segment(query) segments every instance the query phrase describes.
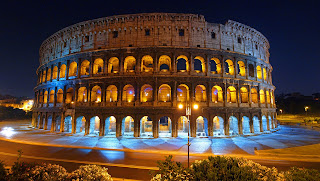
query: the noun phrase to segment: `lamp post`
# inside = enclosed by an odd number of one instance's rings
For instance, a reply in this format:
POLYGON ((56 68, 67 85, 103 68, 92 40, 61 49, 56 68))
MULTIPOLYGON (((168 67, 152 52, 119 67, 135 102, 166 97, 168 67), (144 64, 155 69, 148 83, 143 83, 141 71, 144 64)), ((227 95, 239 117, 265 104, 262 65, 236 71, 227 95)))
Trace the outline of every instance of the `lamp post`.
MULTIPOLYGON (((186 114, 188 121, 188 141, 187 145, 188 157, 188 169, 190 166, 190 144, 191 146, 190 141, 190 121, 191 111, 192 109, 190 104, 186 101, 186 114)), ((199 105, 198 104, 194 104, 193 107, 193 108, 197 110, 199 107, 199 105)), ((179 104, 178 107, 179 109, 183 109, 183 104, 179 104)))
POLYGON ((304 108, 307 116, 307 112, 309 108, 310 107, 306 106, 304 108))

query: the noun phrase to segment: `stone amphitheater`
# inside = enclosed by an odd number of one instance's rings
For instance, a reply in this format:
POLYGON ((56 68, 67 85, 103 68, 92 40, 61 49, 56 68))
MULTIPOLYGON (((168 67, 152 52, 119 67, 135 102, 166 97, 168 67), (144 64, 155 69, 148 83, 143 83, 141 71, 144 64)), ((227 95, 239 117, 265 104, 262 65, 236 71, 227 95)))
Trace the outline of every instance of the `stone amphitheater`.
POLYGON ((37 71, 38 78, 37 85, 34 89, 35 95, 35 104, 33 108, 32 124, 35 128, 80 135, 90 135, 112 137, 142 137, 147 138, 170 137, 187 137, 189 129, 191 137, 213 137, 249 135, 265 132, 270 132, 277 127, 275 99, 271 73, 273 69, 269 62, 269 43, 265 36, 253 28, 229 19, 225 24, 208 23, 202 15, 190 14, 162 13, 145 13, 143 14, 119 15, 86 21, 65 28, 57 32, 44 41, 40 48, 40 65, 37 71))

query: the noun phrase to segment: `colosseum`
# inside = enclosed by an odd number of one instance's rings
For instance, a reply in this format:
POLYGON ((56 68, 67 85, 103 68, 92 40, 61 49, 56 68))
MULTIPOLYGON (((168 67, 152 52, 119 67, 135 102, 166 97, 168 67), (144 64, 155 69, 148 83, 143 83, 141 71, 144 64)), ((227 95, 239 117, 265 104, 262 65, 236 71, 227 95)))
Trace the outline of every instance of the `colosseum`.
POLYGON ((83 22, 67 27, 57 32, 44 41, 40 48, 40 65, 37 70, 38 80, 37 85, 34 89, 35 95, 35 104, 33 108, 32 125, 38 129, 75 134, 115 137, 138 137, 147 138, 170 137, 183 137, 187 135, 189 130, 192 137, 212 137, 250 135, 265 132, 270 132, 277 127, 276 114, 276 108, 271 74, 273 69, 269 62, 269 43, 265 36, 256 30, 246 25, 230 20, 224 24, 208 23, 202 15, 166 13, 146 13, 139 14, 111 16, 83 22))

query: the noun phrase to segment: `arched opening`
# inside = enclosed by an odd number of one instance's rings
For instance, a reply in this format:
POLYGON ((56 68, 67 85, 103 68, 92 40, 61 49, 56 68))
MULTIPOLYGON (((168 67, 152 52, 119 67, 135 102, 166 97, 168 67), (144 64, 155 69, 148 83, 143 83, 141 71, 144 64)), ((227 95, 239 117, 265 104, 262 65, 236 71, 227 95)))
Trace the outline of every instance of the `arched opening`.
POLYGON ((251 97, 252 103, 258 103, 258 94, 256 89, 254 88, 252 88, 251 91, 251 97))
POLYGON ((184 102, 189 101, 189 90, 188 86, 184 84, 180 84, 177 89, 177 101, 180 102, 184 102))
POLYGON ((238 61, 238 72, 240 76, 245 76, 246 75, 246 71, 245 68, 246 70, 245 63, 242 61, 238 61))
POLYGON ((248 65, 249 69, 249 75, 250 77, 254 77, 254 65, 252 64, 250 64, 248 65))
POLYGON ((56 91, 52 90, 51 89, 49 99, 49 103, 54 103, 54 96, 55 92, 56 91))
POLYGON ((44 98, 43 103, 46 104, 48 100, 48 91, 45 91, 44 96, 44 98))
POLYGON ((56 132, 60 132, 61 126, 61 117, 59 116, 57 116, 55 120, 55 130, 56 132))
POLYGON ((222 71, 221 64, 220 60, 216 58, 212 58, 210 61, 210 66, 212 75, 213 74, 221 74, 221 69, 222 71))
POLYGON ((171 59, 170 57, 166 55, 162 55, 161 57, 160 55, 159 62, 159 70, 162 72, 166 72, 171 70, 171 59))
POLYGON ((188 136, 189 124, 188 120, 186 116, 181 116, 178 121, 178 136, 181 137, 186 137, 188 136))
POLYGON ((97 85, 93 87, 91 91, 91 102, 95 102, 97 103, 101 102, 101 90, 100 86, 97 86, 97 85))
POLYGON ((89 127, 90 125, 89 133, 87 134, 94 135, 99 135, 100 123, 100 118, 97 116, 95 116, 91 118, 90 120, 90 124, 89 127))
POLYGON ((239 135, 238 121, 236 117, 232 116, 230 116, 229 119, 229 135, 231 136, 235 135, 239 135))
POLYGON ((241 87, 240 90, 241 103, 248 103, 248 91, 246 87, 241 87))
POLYGON ((96 59, 95 60, 93 66, 93 73, 94 75, 101 74, 103 73, 104 61, 100 58, 96 59))
POLYGON ((271 116, 268 116, 269 122, 269 127, 270 131, 272 129, 274 129, 274 125, 272 124, 272 120, 271 116))
POLYGON ((125 58, 124 65, 124 71, 127 72, 134 72, 135 70, 136 63, 136 59, 132 56, 129 56, 125 58))
POLYGON ((44 70, 42 76, 42 82, 46 82, 46 70, 44 70))
POLYGON ((197 56, 194 58, 194 69, 197 73, 204 72, 205 72, 206 68, 205 70, 205 61, 203 57, 197 56))
POLYGON ((49 67, 47 74, 47 81, 50 81, 51 79, 51 69, 49 67))
POLYGON ((205 102, 207 98, 206 91, 206 89, 204 85, 197 85, 195 89, 195 101, 198 102, 205 102))
POLYGON ((133 86, 129 84, 125 86, 124 85, 123 92, 123 96, 122 100, 125 102, 133 102, 135 97, 135 91, 133 86))
POLYGON ((116 118, 113 116, 108 117, 105 121, 105 136, 115 137, 116 135, 116 118))
POLYGON ((266 68, 263 68, 263 77, 266 82, 267 79, 267 73, 266 68))
POLYGON ((262 71, 260 66, 257 66, 256 70, 257 68, 257 77, 258 79, 262 79, 262 71))
POLYGON ((259 93, 260 93, 260 103, 263 104, 265 103, 265 97, 264 90, 261 89, 259 93))
POLYGON ((40 129, 41 121, 41 116, 39 115, 38 114, 36 126, 39 130, 40 129))
POLYGON ((65 104, 66 102, 67 104, 72 102, 73 100, 73 91, 74 93, 73 88, 71 88, 67 89, 65 104))
POLYGON ((153 90, 151 85, 147 84, 143 85, 141 88, 141 92, 140 96, 141 102, 152 102, 153 100, 153 90))
POLYGON ((122 136, 127 137, 133 137, 134 135, 134 119, 130 116, 125 117, 122 121, 122 128, 121 133, 122 131, 122 136))
POLYGON ((81 116, 77 118, 76 121, 76 133, 78 133, 85 134, 86 126, 86 120, 84 116, 81 116))
POLYGON ((62 64, 60 68, 60 71, 59 78, 65 78, 66 76, 66 65, 64 64, 62 64))
POLYGON ((65 116, 64 123, 64 132, 71 133, 72 131, 72 117, 71 116, 67 116, 66 118, 65 116))
POLYGON ((172 128, 171 119, 169 117, 165 116, 163 118, 162 116, 159 120, 159 137, 171 137, 172 132, 172 128))
POLYGON ((45 128, 46 118, 47 117, 43 116, 41 121, 40 124, 40 129, 44 129, 45 128))
POLYGON ((229 59, 225 61, 225 73, 228 75, 234 75, 234 64, 232 60, 229 59))
POLYGON ((253 123, 254 133, 259 133, 260 131, 260 119, 259 121, 258 117, 254 116, 253 119, 253 123))
POLYGON ((81 64, 80 75, 81 76, 89 75, 90 63, 88 60, 84 60, 81 64))
POLYGON ((213 86, 212 89, 212 102, 216 102, 214 103, 220 102, 224 102, 223 99, 223 92, 221 87, 219 86, 213 86))
POLYGON ((270 97, 271 95, 270 100, 271 98, 270 102, 271 100, 271 105, 274 105, 274 91, 272 89, 270 92, 270 97))
POLYGON ((267 131, 268 130, 267 127, 267 120, 266 116, 262 116, 262 125, 263 131, 267 131))
POLYGON ((250 131, 250 119, 248 117, 244 116, 242 118, 242 131, 244 135, 252 133, 250 131))
POLYGON ((186 56, 182 55, 181 54, 178 58, 177 56, 177 71, 180 72, 184 72, 189 71, 189 65, 188 58, 186 56))
POLYGON ((72 77, 77 75, 77 63, 76 62, 72 62, 71 64, 70 62, 69 69, 69 77, 72 77))
POLYGON ((141 62, 141 72, 153 72, 153 59, 150 55, 146 55, 142 57, 141 62))
POLYGON ((144 116, 140 121, 140 137, 153 137, 153 133, 152 129, 153 125, 151 118, 147 116, 144 116))
POLYGON ((47 126, 46 130, 51 130, 52 126, 52 116, 50 116, 52 115, 48 116, 47 121, 47 126))
POLYGON ((227 90, 227 102, 230 103, 237 103, 237 95, 236 90, 233 86, 229 86, 227 90))
POLYGON ((80 87, 78 90, 78 102, 84 102, 82 103, 87 102, 87 88, 85 87, 80 87))
POLYGON ((119 59, 117 57, 113 57, 109 59, 108 69, 108 73, 118 73, 119 71, 119 59))
POLYGON ((269 91, 266 91, 266 95, 267 103, 270 104, 270 96, 269 91))
POLYGON ((57 103, 62 103, 63 101, 63 90, 61 89, 59 89, 57 93, 57 103))
POLYGON ((162 84, 159 88, 159 95, 158 100, 161 102, 170 102, 171 100, 171 88, 170 86, 166 84, 162 84))
POLYGON ((106 92, 106 102, 117 102, 118 95, 117 88, 115 85, 111 85, 107 87, 106 92))
POLYGON ((58 68, 56 65, 53 69, 52 76, 53 81, 55 79, 57 79, 58 75, 58 68))
POLYGON ((208 123, 207 119, 201 116, 199 116, 196 120, 196 136, 199 137, 204 137, 208 136, 208 123))
POLYGON ((213 119, 213 136, 215 136, 216 137, 225 135, 224 130, 224 122, 223 118, 216 116, 213 119))

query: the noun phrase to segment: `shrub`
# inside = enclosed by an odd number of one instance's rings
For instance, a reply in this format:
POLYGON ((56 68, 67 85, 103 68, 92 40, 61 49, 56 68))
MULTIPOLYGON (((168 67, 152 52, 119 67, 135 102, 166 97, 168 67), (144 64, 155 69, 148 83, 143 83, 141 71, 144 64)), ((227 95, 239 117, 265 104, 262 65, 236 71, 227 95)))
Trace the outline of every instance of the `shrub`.
POLYGON ((40 165, 36 165, 31 169, 25 172, 22 176, 25 180, 36 181, 59 181, 66 180, 68 174, 65 168, 62 167, 58 165, 47 164, 44 164, 40 165))
POLYGON ((94 181, 96 180, 101 181, 112 181, 112 179, 110 175, 107 173, 108 169, 100 166, 94 165, 83 165, 85 166, 80 166, 79 169, 76 170, 71 173, 69 177, 70 180, 77 180, 94 181))
POLYGON ((0 180, 7 180, 7 169, 6 171, 5 166, 3 162, 1 160, 0 162, 0 180))
POLYGON ((284 176, 287 181, 304 181, 319 180, 320 178, 320 173, 319 171, 314 169, 310 169, 300 168, 293 167, 288 170, 289 171, 284 172, 284 176))
POLYGON ((15 162, 11 169, 11 171, 9 175, 9 180, 14 181, 19 181, 26 180, 25 173, 29 172, 32 168, 36 166, 36 163, 30 163, 22 162, 16 161, 18 162, 15 162))

